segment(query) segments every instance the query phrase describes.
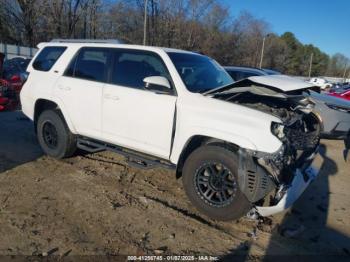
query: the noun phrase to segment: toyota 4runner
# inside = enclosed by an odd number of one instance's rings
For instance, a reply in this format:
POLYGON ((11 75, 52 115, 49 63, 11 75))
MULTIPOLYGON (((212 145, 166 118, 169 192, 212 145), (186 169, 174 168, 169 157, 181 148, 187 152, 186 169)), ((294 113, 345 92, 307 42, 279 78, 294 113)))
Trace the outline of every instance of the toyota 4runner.
POLYGON ((212 59, 201 54, 167 48, 127 45, 112 41, 55 40, 39 44, 39 51, 28 67, 29 76, 21 92, 22 111, 33 120, 39 143, 46 154, 56 158, 71 157, 78 148, 91 152, 109 150, 123 154, 131 165, 143 168, 161 166, 174 169, 177 177, 182 177, 183 185, 189 199, 197 209, 212 219, 221 220, 236 219, 246 214, 267 216, 283 210, 291 206, 317 174, 311 163, 318 151, 320 124, 312 112, 313 103, 303 96, 284 96, 267 89, 263 93, 261 87, 241 87, 233 92, 226 92, 233 81, 221 66, 212 59))

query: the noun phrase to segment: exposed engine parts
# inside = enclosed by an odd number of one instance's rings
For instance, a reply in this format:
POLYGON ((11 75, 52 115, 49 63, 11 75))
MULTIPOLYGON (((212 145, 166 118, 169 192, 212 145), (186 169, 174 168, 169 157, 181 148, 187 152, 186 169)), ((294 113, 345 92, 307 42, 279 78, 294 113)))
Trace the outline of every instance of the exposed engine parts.
POLYGON ((246 106, 275 116, 281 120, 281 123, 273 122, 271 126, 271 132, 283 143, 280 149, 276 152, 272 154, 268 154, 259 152, 249 152, 245 150, 240 150, 239 155, 240 162, 239 167, 240 187, 250 201, 255 202, 264 198, 267 194, 275 189, 274 200, 281 198, 281 188, 287 188, 293 179, 295 174, 295 169, 300 169, 307 160, 315 151, 318 146, 320 138, 320 124, 318 119, 312 112, 313 106, 313 102, 300 95, 289 95, 262 87, 253 86, 251 87, 238 87, 215 95, 214 97, 220 99, 246 106))

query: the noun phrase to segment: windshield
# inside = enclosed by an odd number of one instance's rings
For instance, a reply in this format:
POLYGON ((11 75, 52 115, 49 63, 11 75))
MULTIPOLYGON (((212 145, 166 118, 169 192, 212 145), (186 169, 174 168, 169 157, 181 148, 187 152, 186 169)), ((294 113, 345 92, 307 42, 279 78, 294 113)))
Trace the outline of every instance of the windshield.
POLYGON ((228 85, 233 83, 232 79, 224 69, 214 60, 202 55, 196 54, 169 52, 168 54, 175 66, 184 83, 189 91, 199 93, 205 92, 219 87, 228 85))
POLYGON ((350 85, 348 86, 344 86, 339 88, 335 90, 335 93, 340 94, 348 90, 350 90, 350 85))

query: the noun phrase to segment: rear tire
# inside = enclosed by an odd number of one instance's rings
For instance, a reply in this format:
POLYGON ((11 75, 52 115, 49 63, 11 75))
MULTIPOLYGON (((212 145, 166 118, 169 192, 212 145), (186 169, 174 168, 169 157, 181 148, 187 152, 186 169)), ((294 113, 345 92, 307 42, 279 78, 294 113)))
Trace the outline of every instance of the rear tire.
POLYGON ((43 151, 48 155, 55 158, 60 159, 72 156, 76 150, 77 146, 76 136, 71 133, 60 111, 56 110, 46 110, 40 114, 37 124, 37 135, 39 143, 43 151))
POLYGON ((199 148, 192 152, 185 162, 183 170, 183 183, 185 191, 189 199, 196 208, 211 219, 225 221, 237 219, 248 213, 252 205, 240 190, 238 184, 238 178, 237 174, 238 168, 237 161, 237 155, 233 152, 223 147, 211 145, 207 145, 199 148))

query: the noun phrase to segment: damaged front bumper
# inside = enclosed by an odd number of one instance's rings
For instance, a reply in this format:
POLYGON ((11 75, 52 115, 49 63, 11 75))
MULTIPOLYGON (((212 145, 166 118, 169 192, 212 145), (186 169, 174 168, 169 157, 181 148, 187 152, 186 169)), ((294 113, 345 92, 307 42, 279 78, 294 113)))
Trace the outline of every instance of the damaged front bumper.
POLYGON ((276 205, 270 206, 254 206, 259 215, 264 216, 269 216, 283 211, 287 209, 292 206, 294 202, 298 199, 312 181, 316 178, 318 174, 318 170, 311 166, 310 166, 304 170, 297 169, 293 180, 291 184, 284 193, 282 197, 276 205))
POLYGON ((303 163, 300 167, 295 169, 292 174, 292 180, 288 183, 282 183, 278 184, 271 179, 266 180, 267 176, 270 177, 267 171, 258 164, 253 164, 254 162, 252 158, 246 157, 248 156, 241 151, 239 174, 239 182, 243 182, 240 186, 243 192, 251 203, 255 203, 252 209, 247 215, 251 217, 260 216, 268 216, 284 211, 293 205, 293 204, 301 195, 309 185, 317 176, 319 172, 312 164, 318 153, 318 147, 314 152, 304 159, 303 163), (243 178, 243 173, 247 174, 247 169, 249 174, 254 170, 256 170, 256 176, 261 177, 260 181, 258 180, 256 184, 258 191, 244 189, 244 183, 241 179, 243 178), (275 193, 269 204, 269 205, 260 206, 259 203, 261 203, 260 199, 263 195, 267 198, 267 192, 273 192, 272 187, 275 189, 275 193), (250 194, 248 193, 258 192, 261 194, 250 194), (263 193, 260 185, 264 184, 263 190, 263 193), (260 167, 257 169, 254 167, 260 167))

